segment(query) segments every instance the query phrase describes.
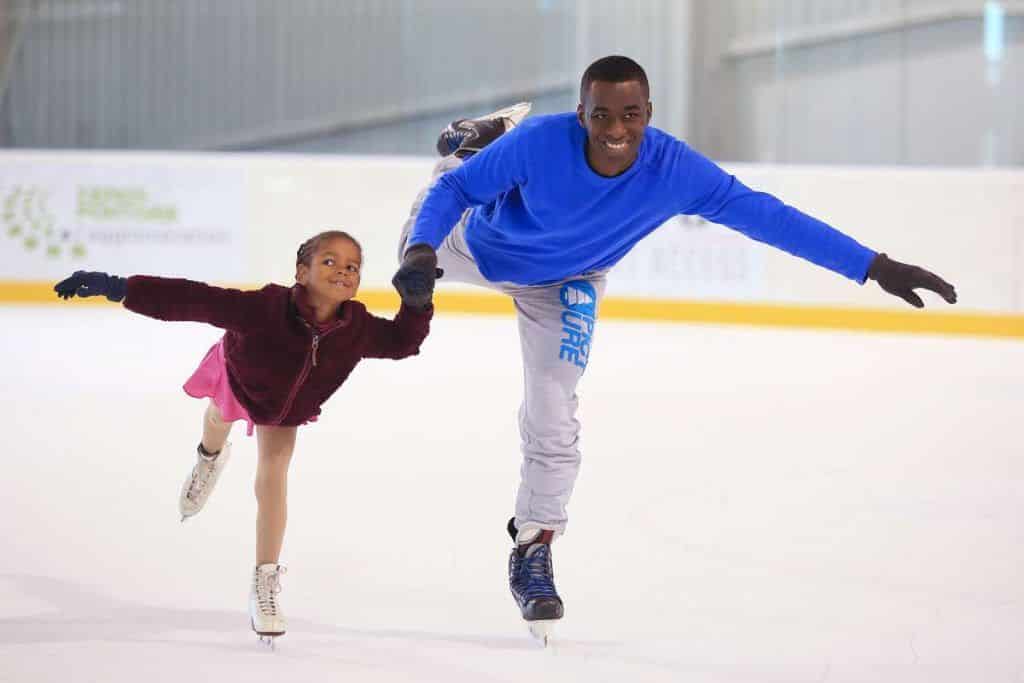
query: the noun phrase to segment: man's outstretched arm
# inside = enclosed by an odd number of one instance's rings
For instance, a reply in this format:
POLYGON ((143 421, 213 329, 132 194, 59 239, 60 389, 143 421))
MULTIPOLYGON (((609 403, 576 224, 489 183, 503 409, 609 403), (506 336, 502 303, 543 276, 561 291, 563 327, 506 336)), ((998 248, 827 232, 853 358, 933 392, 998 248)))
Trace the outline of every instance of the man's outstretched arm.
POLYGON ((682 197, 681 213, 695 213, 711 221, 734 229, 758 241, 763 242, 841 274, 862 284, 869 279, 875 280, 884 291, 899 297, 916 307, 923 307, 923 301, 913 290, 924 289, 937 293, 950 304, 956 303, 956 292, 953 286, 938 276, 920 267, 895 261, 862 245, 854 239, 827 224, 784 203, 773 195, 752 190, 696 151, 686 148, 681 166, 686 169, 680 189, 682 197))

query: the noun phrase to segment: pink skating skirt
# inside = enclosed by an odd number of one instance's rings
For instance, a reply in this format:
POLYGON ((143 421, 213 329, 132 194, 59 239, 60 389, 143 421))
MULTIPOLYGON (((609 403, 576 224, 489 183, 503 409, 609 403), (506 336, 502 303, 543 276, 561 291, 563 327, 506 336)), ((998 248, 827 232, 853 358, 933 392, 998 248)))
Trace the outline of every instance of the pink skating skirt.
POLYGON ((254 430, 254 423, 246 410, 237 400, 230 386, 226 365, 222 338, 212 346, 196 370, 183 386, 184 392, 195 398, 210 398, 216 406, 225 422, 244 420, 247 424, 246 435, 251 436, 254 430))

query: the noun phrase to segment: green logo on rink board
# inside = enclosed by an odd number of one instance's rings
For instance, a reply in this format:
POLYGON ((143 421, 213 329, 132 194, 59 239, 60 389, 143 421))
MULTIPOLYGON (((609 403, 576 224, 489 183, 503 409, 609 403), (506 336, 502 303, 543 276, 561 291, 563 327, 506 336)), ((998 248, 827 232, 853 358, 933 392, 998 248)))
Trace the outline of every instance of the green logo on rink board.
POLYGON ((60 258, 66 256, 77 259, 84 257, 87 250, 80 240, 74 239, 71 231, 58 225, 57 218, 48 206, 48 193, 42 188, 35 186, 15 186, 3 193, 0 203, 0 219, 3 231, 6 236, 19 242, 26 251, 43 253, 47 258, 60 258))
POLYGON ((97 221, 130 220, 135 222, 166 223, 177 221, 178 217, 177 206, 154 203, 149 197, 145 189, 138 187, 104 186, 82 186, 78 188, 76 213, 78 218, 97 221))

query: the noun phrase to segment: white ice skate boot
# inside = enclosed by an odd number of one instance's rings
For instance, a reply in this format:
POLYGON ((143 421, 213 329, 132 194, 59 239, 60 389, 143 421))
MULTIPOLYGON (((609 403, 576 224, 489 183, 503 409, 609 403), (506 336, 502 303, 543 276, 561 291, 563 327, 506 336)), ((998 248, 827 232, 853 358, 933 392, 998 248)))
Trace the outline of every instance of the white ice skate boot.
POLYGON ((197 449, 197 462, 182 487, 179 500, 179 509, 183 522, 188 518, 195 515, 202 509, 213 490, 219 477, 230 457, 231 443, 225 443, 220 452, 214 455, 207 455, 201 444, 197 449))
POLYGON ((274 638, 284 634, 286 630, 286 620, 279 606, 277 595, 281 591, 280 576, 286 572, 286 568, 276 564, 268 563, 255 566, 249 599, 249 610, 252 628, 259 635, 259 640, 272 648, 274 647, 274 638))
POLYGON ((521 102, 474 119, 458 119, 452 122, 442 130, 436 145, 438 152, 442 157, 454 154, 461 158, 465 158, 479 151, 499 137, 519 124, 527 115, 533 106, 531 102, 521 102))

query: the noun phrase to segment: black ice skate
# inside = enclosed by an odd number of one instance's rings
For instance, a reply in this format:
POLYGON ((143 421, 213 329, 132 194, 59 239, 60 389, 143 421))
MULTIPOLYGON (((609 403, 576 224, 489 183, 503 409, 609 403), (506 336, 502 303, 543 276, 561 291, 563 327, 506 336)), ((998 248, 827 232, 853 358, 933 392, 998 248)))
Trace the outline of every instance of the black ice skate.
POLYGON ((436 145, 439 154, 443 157, 453 154, 460 158, 465 158, 481 150, 500 136, 520 123, 530 111, 532 104, 528 102, 522 102, 475 119, 459 119, 452 122, 441 132, 436 145))
POLYGON ((509 557, 509 579, 510 589, 533 636, 544 646, 548 645, 553 624, 563 617, 564 611, 562 600, 558 595, 554 584, 551 547, 554 532, 549 530, 529 530, 519 533, 514 526, 514 520, 509 520, 508 530, 516 544, 509 557))

